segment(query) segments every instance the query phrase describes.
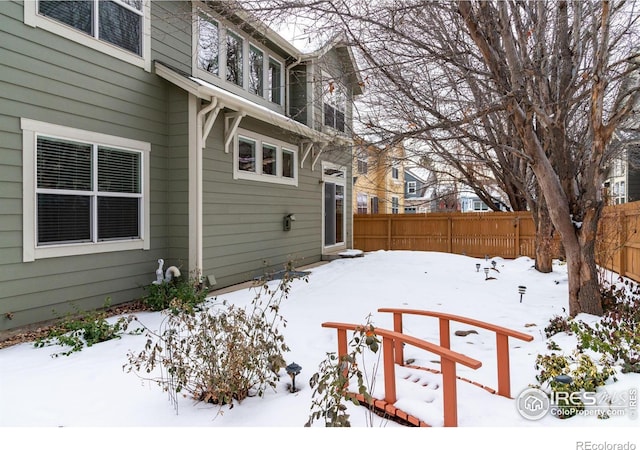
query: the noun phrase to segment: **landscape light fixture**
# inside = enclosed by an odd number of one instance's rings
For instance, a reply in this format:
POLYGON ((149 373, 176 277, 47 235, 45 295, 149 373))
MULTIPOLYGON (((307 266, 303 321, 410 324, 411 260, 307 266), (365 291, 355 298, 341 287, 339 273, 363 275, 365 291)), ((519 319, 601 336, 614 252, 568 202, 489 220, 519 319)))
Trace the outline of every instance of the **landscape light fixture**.
POLYGON ((288 373, 292 380, 292 385, 290 391, 291 393, 296 392, 295 383, 295 378, 300 372, 302 368, 302 367, 294 362, 290 363, 285 369, 287 373, 288 373))
POLYGON ((520 294, 520 303, 522 303, 523 294, 525 294, 526 288, 526 286, 524 286, 520 285, 519 287, 518 285, 518 291, 520 294))
POLYGON ((484 267, 485 276, 485 280, 487 280, 488 279, 489 267, 484 267))
POLYGON ((562 374, 555 377, 555 381, 562 384, 569 385, 571 384, 573 380, 571 376, 564 374, 562 374))
POLYGON ((474 266, 476 267, 476 271, 479 272, 479 270, 481 266, 481 265, 482 264, 478 263, 474 266))
POLYGON ((496 268, 497 262, 495 261, 491 261, 491 263, 494 269, 496 268))

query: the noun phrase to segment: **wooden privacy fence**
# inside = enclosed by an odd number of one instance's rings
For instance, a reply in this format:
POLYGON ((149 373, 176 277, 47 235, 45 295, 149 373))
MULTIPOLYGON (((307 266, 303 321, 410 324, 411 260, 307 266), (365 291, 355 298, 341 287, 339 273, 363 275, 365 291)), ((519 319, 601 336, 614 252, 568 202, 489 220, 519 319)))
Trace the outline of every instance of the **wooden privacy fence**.
MULTIPOLYGON (((373 215, 353 215, 353 247, 364 251, 395 250, 439 251, 476 257, 497 256, 509 259, 525 256, 535 258, 535 229, 531 212, 487 212, 483 213, 440 213, 373 215)), ((601 266, 619 274, 640 282, 640 202, 604 207, 596 246, 596 259, 601 266)), ((561 256, 560 239, 556 236, 553 258, 561 256)))
POLYGON ((604 267, 623 276, 640 282, 640 201, 605 208, 599 225, 599 234, 596 244, 596 253, 599 264, 604 267))
POLYGON ((391 250, 435 251, 459 254, 476 257, 491 256, 500 256, 506 258, 515 258, 521 256, 535 257, 535 229, 531 213, 527 212, 491 212, 489 213, 443 213, 371 215, 354 215, 354 247, 364 251, 391 250))

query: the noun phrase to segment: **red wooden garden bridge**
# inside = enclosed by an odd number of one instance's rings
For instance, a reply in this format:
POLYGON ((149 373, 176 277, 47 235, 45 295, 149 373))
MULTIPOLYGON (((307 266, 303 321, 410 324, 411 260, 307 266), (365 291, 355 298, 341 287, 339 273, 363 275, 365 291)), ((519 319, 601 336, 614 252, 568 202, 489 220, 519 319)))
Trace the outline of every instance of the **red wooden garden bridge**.
MULTIPOLYGON (((396 386, 395 365, 405 366, 403 345, 410 345, 440 356, 441 371, 409 365, 410 367, 442 374, 443 383, 444 427, 454 427, 458 425, 457 410, 457 379, 482 387, 491 393, 511 398, 510 386, 509 337, 525 341, 533 341, 531 335, 474 319, 440 312, 412 309, 390 308, 380 308, 378 312, 393 313, 394 331, 375 327, 374 333, 382 339, 384 387, 384 399, 374 399, 373 406, 391 415, 417 426, 430 426, 426 423, 392 406, 397 401, 396 386), (497 390, 456 375, 456 365, 461 364, 475 370, 482 366, 482 362, 450 349, 450 321, 467 324, 494 332, 496 336, 497 390), (419 315, 438 319, 440 340, 438 345, 403 333, 403 315, 419 315)), ((326 328, 333 328, 337 330, 338 356, 341 357, 348 354, 347 330, 356 331, 365 329, 363 325, 344 323, 326 322, 321 325, 326 328)), ((358 400, 364 402, 364 397, 360 394, 354 394, 358 400)))

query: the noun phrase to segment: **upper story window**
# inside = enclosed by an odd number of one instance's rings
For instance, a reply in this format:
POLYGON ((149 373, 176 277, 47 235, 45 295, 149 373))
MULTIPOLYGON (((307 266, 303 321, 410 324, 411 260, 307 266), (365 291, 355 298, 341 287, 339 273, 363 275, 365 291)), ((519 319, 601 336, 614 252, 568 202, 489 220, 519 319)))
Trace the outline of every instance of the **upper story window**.
POLYGON ((245 130, 239 130, 235 150, 234 178, 291 185, 297 185, 297 152, 294 145, 283 142, 245 130))
POLYGON ((148 171, 150 144, 142 142, 23 119, 22 124, 25 161, 23 172, 24 178, 24 247, 25 261, 31 261, 37 258, 148 248, 148 220, 149 214, 148 171))
POLYGON ((268 74, 269 76, 269 99, 272 103, 281 104, 282 102, 282 65, 277 61, 272 58, 269 58, 268 74))
POLYGON ((243 85, 243 59, 244 42, 242 38, 227 30, 226 47, 226 80, 240 86, 243 85))
POLYGON ((341 84, 334 80, 325 76, 325 82, 323 98, 323 110, 324 118, 323 122, 325 126, 328 126, 342 132, 345 131, 346 105, 346 90, 341 84))
POLYGON ((219 75, 219 54, 220 50, 219 33, 219 27, 218 23, 212 20, 199 20, 199 37, 197 57, 197 61, 198 67, 206 71, 215 75, 219 75))
POLYGON ((368 173, 368 160, 367 156, 365 152, 360 152, 362 153, 358 155, 357 160, 357 171, 359 174, 363 174, 363 175, 368 173))
POLYGON ((264 55, 262 51, 251 45, 249 55, 249 92, 250 92, 259 96, 263 96, 264 92, 264 55))
POLYGON ((417 183, 414 181, 411 181, 407 182, 407 193, 410 194, 415 194, 417 189, 417 183))
POLYGON ((266 48, 243 33, 229 27, 221 20, 215 20, 203 11, 199 11, 196 36, 197 44, 197 50, 195 60, 196 68, 221 79, 265 100, 279 105, 283 104, 284 83, 283 64, 275 55, 269 54, 266 48))
POLYGON ((391 169, 391 173, 392 177, 394 180, 398 180, 399 178, 399 169, 398 167, 394 165, 391 169))
POLYGON ((141 0, 115 0, 109 1, 89 0, 67 1, 50 1, 40 0, 36 2, 25 2, 25 23, 32 26, 44 28, 68 38, 148 69, 150 68, 149 57, 150 53, 149 46, 150 27, 148 17, 148 3, 141 0))

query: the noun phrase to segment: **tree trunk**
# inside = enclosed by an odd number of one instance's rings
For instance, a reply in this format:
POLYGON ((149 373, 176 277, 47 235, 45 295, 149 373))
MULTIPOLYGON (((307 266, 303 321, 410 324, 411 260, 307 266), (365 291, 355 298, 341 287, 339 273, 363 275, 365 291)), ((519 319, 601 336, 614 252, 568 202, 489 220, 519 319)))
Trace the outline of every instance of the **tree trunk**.
POLYGON ((553 271, 554 235, 554 228, 550 218, 546 204, 542 198, 538 202, 537 209, 534 214, 536 231, 535 240, 535 269, 542 273, 549 273, 553 271))
MULTIPOLYGON (((580 313, 585 313, 600 316, 603 314, 601 294, 599 287, 598 276, 594 254, 595 241, 586 242, 581 237, 578 244, 569 245, 566 249, 569 280, 569 316, 574 317, 580 313)), ((583 222, 583 226, 587 225, 583 222)))

